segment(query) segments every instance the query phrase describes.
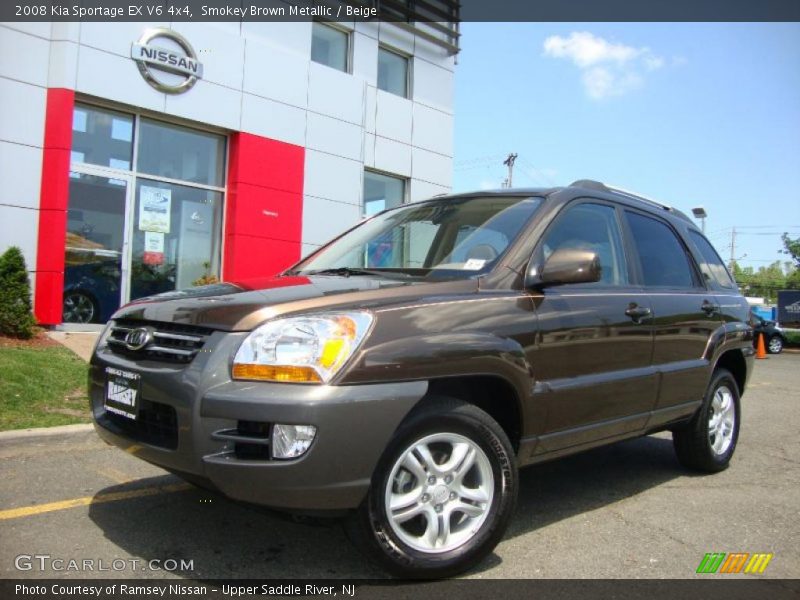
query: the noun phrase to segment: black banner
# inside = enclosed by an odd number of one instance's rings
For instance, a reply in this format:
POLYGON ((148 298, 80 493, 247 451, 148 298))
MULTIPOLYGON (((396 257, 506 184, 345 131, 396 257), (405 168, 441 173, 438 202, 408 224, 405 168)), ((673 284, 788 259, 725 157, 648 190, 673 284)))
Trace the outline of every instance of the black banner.
POLYGON ((706 579, 679 580, 451 580, 428 582, 407 582, 392 580, 228 580, 224 581, 198 580, 103 580, 73 579, 51 580, 0 580, 0 596, 5 600, 17 599, 52 600, 84 600, 90 598, 100 598, 104 600, 142 600, 196 598, 221 600, 226 599, 329 598, 367 600, 397 599, 410 600, 446 598, 460 600, 481 600, 500 596, 505 600, 527 599, 546 600, 573 600, 577 598, 642 599, 655 600, 680 597, 694 597, 706 600, 750 600, 754 598, 767 598, 774 600, 797 598, 800 591, 799 580, 729 579, 724 576, 713 575, 706 579))
POLYGON ((350 22, 379 20, 414 23, 459 21, 466 22, 603 22, 686 22, 693 21, 740 22, 761 21, 765 22, 800 21, 800 1, 796 0, 416 0, 412 4, 394 0, 52 0, 4 0, 0 5, 0 21, 299 21, 315 19, 350 22))

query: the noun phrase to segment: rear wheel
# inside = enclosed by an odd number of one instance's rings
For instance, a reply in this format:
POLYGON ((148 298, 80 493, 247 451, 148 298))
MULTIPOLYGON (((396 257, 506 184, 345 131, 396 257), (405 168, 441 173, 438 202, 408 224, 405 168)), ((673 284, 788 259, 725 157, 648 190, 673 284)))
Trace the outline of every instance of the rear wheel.
POLYGON ((738 439, 740 420, 740 400, 738 387, 731 373, 725 369, 720 368, 714 372, 701 408, 689 423, 673 431, 674 446, 679 460, 685 467, 706 472, 717 472, 727 468, 735 450, 738 439))
POLYGON ((771 354, 778 354, 782 352, 783 348, 783 340, 780 335, 775 334, 769 340, 767 344, 767 351, 771 354))
POLYGON ((448 577, 468 569, 487 555, 499 542, 512 515, 517 493, 517 472, 512 445, 503 430, 487 413, 472 405, 450 398, 437 398, 413 413, 396 434, 376 469, 368 496, 360 509, 348 520, 347 529, 351 539, 378 559, 387 570, 398 576, 421 578, 448 577))

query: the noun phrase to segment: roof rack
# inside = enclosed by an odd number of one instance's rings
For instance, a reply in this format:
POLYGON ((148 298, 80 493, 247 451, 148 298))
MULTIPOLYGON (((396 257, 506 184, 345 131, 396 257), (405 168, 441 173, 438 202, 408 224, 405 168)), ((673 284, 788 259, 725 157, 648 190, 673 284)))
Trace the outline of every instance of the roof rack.
POLYGON ((642 201, 667 211, 672 211, 673 207, 662 202, 648 197, 641 194, 629 191, 615 186, 609 185, 593 180, 578 180, 570 184, 570 187, 582 187, 588 189, 594 189, 602 191, 612 192, 620 194, 636 200, 642 201))

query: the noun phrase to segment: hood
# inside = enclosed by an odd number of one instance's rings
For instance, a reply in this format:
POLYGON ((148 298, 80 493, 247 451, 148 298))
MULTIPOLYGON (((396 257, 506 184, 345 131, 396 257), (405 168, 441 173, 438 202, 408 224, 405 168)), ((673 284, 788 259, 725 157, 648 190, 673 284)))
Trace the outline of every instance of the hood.
POLYGON ((248 331, 267 320, 283 314, 339 309, 378 308, 418 302, 424 298, 478 291, 477 279, 431 282, 407 281, 365 276, 279 276, 277 277, 247 280, 236 283, 225 283, 169 292, 137 300, 119 309, 111 319, 131 319, 179 323, 232 331, 248 331))

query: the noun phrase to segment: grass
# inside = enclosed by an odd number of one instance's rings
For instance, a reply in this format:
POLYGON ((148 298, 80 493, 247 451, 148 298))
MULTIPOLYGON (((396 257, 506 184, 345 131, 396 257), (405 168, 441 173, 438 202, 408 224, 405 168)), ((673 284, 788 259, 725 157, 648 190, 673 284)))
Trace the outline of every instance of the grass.
POLYGON ((800 330, 785 330, 784 333, 786 337, 788 344, 796 345, 800 345, 800 330))
POLYGON ((87 381, 87 364, 69 350, 60 346, 33 347, 17 346, 0 346, 0 430, 56 426, 90 421, 89 401, 86 393, 87 381))

